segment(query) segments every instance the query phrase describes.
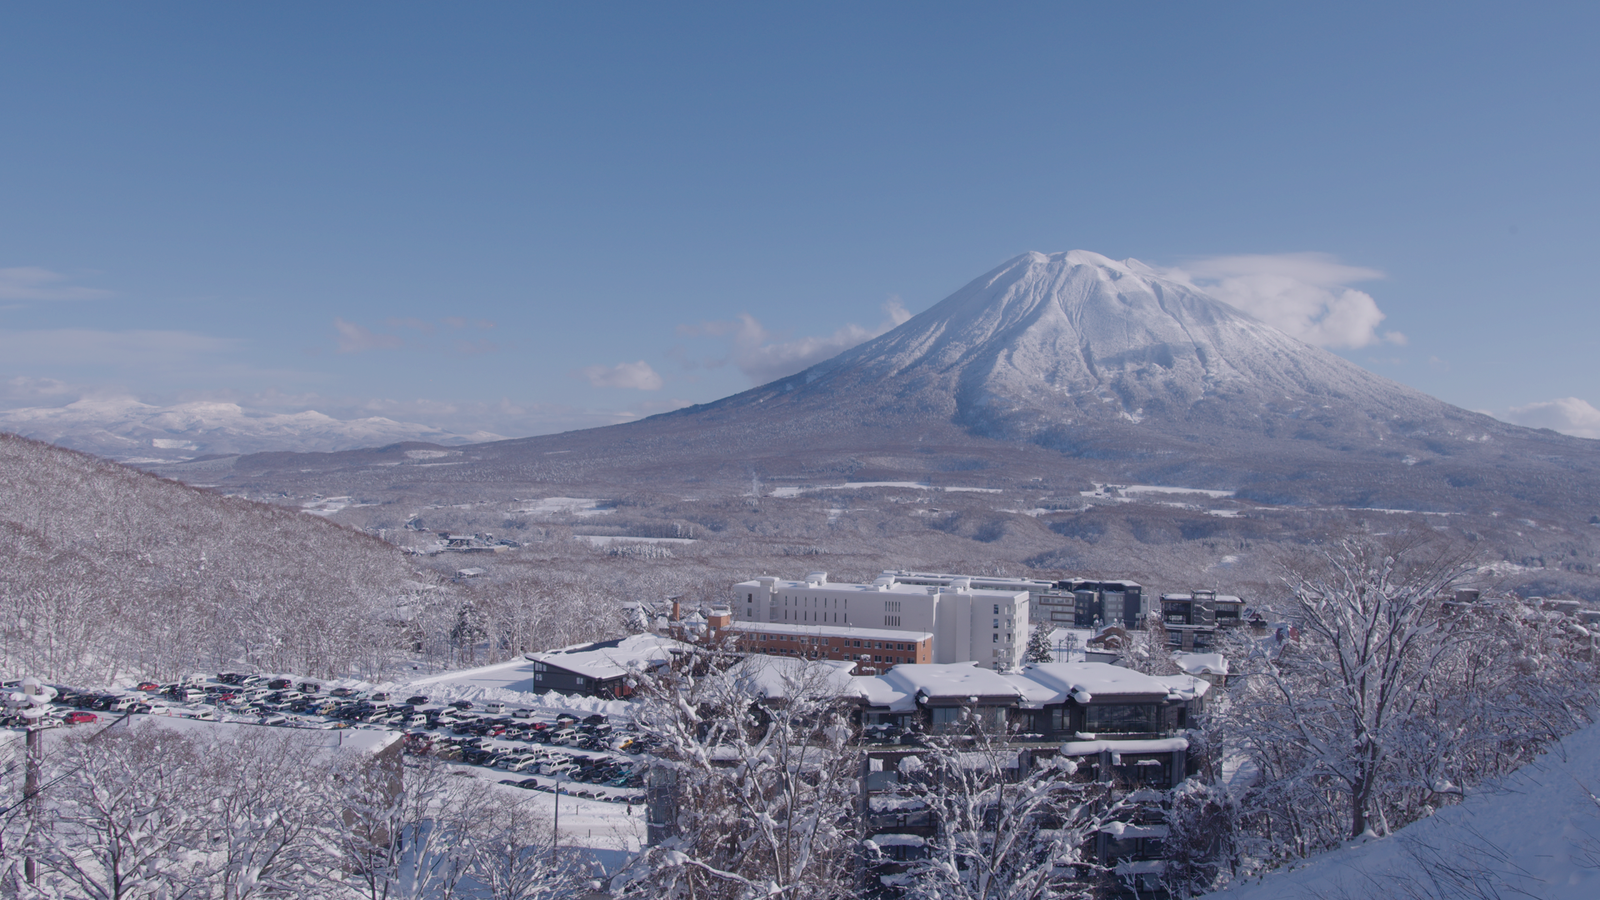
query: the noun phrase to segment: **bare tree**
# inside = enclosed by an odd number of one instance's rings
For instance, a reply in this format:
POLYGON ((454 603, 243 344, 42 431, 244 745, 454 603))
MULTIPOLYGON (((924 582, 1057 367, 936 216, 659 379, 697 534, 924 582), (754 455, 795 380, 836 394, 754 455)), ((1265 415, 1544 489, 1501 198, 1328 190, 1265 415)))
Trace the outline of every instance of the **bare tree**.
POLYGON ((205 820, 192 814, 200 755, 195 743, 165 729, 116 729, 89 737, 74 735, 60 742, 48 793, 39 799, 46 811, 24 838, 24 849, 39 862, 42 889, 101 900, 161 895, 175 899, 200 896, 208 873, 207 860, 189 850, 205 845, 205 820))
POLYGON ((1291 593, 1289 612, 1299 629, 1300 641, 1274 658, 1261 658, 1261 668, 1251 676, 1259 683, 1242 709, 1248 743, 1281 780, 1314 793, 1329 780, 1339 786, 1339 796, 1322 795, 1321 803, 1344 808, 1348 836, 1388 832, 1382 801, 1396 751, 1407 742, 1424 709, 1438 665, 1463 635, 1440 612, 1440 597, 1472 570, 1465 556, 1442 544, 1411 539, 1362 537, 1347 538, 1321 554, 1312 564, 1290 571, 1284 580, 1291 593))
POLYGON ((1091 838, 1124 808, 1110 797, 1109 785, 1080 776, 1078 765, 1068 757, 1021 748, 972 719, 961 734, 932 737, 925 753, 903 757, 896 774, 900 794, 928 811, 937 833, 926 842, 925 856, 912 861, 903 877, 908 895, 933 900, 1036 900, 1091 896, 1095 861, 1082 851, 1091 838))
POLYGON ((731 658, 701 652, 681 659, 668 672, 641 676, 643 698, 637 718, 643 730, 660 742, 652 763, 653 777, 673 783, 677 799, 671 837, 643 853, 612 884, 632 896, 715 898, 834 898, 852 889, 857 838, 856 803, 860 758, 837 680, 840 670, 828 664, 755 656, 733 667, 731 658))

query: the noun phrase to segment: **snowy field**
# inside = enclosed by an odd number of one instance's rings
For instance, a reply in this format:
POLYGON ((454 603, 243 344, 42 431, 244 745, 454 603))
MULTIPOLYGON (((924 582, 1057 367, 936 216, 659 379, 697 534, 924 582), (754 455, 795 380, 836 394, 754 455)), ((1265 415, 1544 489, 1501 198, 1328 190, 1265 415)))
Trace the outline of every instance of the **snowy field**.
POLYGON ((1081 496, 1103 499, 1114 499, 1131 500, 1133 495, 1149 493, 1156 494, 1190 494, 1206 496, 1215 499, 1231 498, 1235 495, 1234 491, 1215 490, 1181 487, 1146 485, 1117 485, 1096 483, 1093 490, 1080 492, 1081 496))
POLYGON ((615 512, 615 507, 602 507, 603 500, 588 498, 550 497, 536 500, 523 500, 518 502, 532 504, 513 511, 519 514, 537 516, 571 515, 585 517, 611 514, 615 512))
POLYGON ((848 489, 853 490, 879 488, 898 488, 928 491, 940 491, 952 493, 1003 493, 1002 489, 961 486, 952 486, 936 487, 925 482, 899 481, 886 481, 882 482, 849 482, 833 485, 787 486, 774 488, 766 496, 781 499, 794 498, 810 492, 848 489))

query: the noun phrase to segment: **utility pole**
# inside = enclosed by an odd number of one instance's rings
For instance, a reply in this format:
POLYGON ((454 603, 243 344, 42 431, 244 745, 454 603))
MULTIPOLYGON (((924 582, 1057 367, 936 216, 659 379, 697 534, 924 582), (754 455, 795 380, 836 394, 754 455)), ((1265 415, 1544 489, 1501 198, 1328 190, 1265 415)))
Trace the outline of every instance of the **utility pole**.
MULTIPOLYGON (((38 803, 36 796, 40 789, 41 747, 41 733, 36 717, 30 717, 26 735, 24 793, 25 811, 33 825, 37 826, 38 803)), ((39 711, 43 704, 34 702, 35 697, 43 692, 38 680, 30 677, 24 680, 22 687, 30 702, 29 712, 39 711)), ((31 853, 24 859, 24 875, 28 884, 35 885, 37 877, 37 863, 31 853)))
POLYGON ((554 818, 552 836, 552 856, 553 858, 559 843, 559 816, 561 789, 561 773, 556 773, 555 790, 555 797, 554 818))

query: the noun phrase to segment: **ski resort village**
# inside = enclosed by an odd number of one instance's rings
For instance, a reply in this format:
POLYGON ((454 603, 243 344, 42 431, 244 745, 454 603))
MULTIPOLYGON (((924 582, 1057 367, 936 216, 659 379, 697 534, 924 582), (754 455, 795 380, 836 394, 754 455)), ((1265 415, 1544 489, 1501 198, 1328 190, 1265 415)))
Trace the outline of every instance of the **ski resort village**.
POLYGON ((0 900, 1600 900, 1600 281, 1598 4, 801 3, 5 3, 0 32, 0 536, 0 900))
MULTIPOLYGON (((154 886, 185 878, 313 893, 401 886, 416 897, 654 896, 695 885, 696 894, 743 896, 752 884, 829 896, 922 897, 987 878, 1041 886, 1037 896, 1183 897, 1239 861, 1252 835, 1290 841, 1308 777, 1346 777, 1324 748, 1300 770, 1274 771, 1284 760, 1251 752, 1282 730, 1329 740, 1381 692, 1394 716, 1417 715, 1415 691, 1428 690, 1427 733, 1388 746, 1430 782, 1403 791, 1434 807, 1465 796, 1438 764, 1507 741, 1500 724, 1467 730, 1497 699, 1468 697, 1379 657, 1343 659, 1384 684, 1378 693, 1353 683, 1308 713, 1288 680, 1297 668, 1326 675, 1318 640, 1349 654, 1335 620, 1276 620, 1241 598, 1198 589, 1153 594, 1132 580, 1010 578, 888 570, 869 583, 835 583, 819 570, 794 581, 766 576, 736 583, 721 598, 624 602, 625 636, 535 651, 491 665, 380 683, 255 670, 190 675, 168 684, 45 684, 33 678, 8 683, 9 758, 27 774, 18 811, 26 865, 15 874, 73 892, 116 883, 154 886), (182 815, 184 794, 221 805, 213 815, 182 815), (1247 688, 1239 678, 1267 679, 1271 688, 1247 688), (1434 727, 1459 721, 1442 744, 1434 727)), ((1492 596, 1424 581, 1407 584, 1393 639, 1457 629, 1533 627, 1566 646, 1555 659, 1591 660, 1600 613, 1575 602, 1492 596)), ((1502 680, 1517 709, 1512 720, 1539 720, 1589 687, 1555 678, 1548 660, 1528 677, 1502 680)), ((1502 662, 1526 666, 1527 647, 1502 662)), ((1308 615, 1323 598, 1305 594, 1308 615)))

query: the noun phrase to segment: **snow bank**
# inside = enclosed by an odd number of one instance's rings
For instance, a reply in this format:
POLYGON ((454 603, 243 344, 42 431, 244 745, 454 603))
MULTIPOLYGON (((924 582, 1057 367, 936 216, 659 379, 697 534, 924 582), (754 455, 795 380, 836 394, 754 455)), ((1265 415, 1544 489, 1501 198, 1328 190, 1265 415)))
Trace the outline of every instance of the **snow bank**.
POLYGON ((1275 872, 1208 896, 1220 900, 1288 900, 1380 896, 1436 896, 1435 878, 1459 890, 1450 896, 1499 896, 1538 897, 1544 900, 1589 900, 1600 895, 1600 787, 1600 725, 1592 725, 1565 738, 1549 752, 1492 787, 1480 788, 1459 804, 1444 809, 1385 838, 1357 842, 1298 864, 1293 871, 1275 872))

